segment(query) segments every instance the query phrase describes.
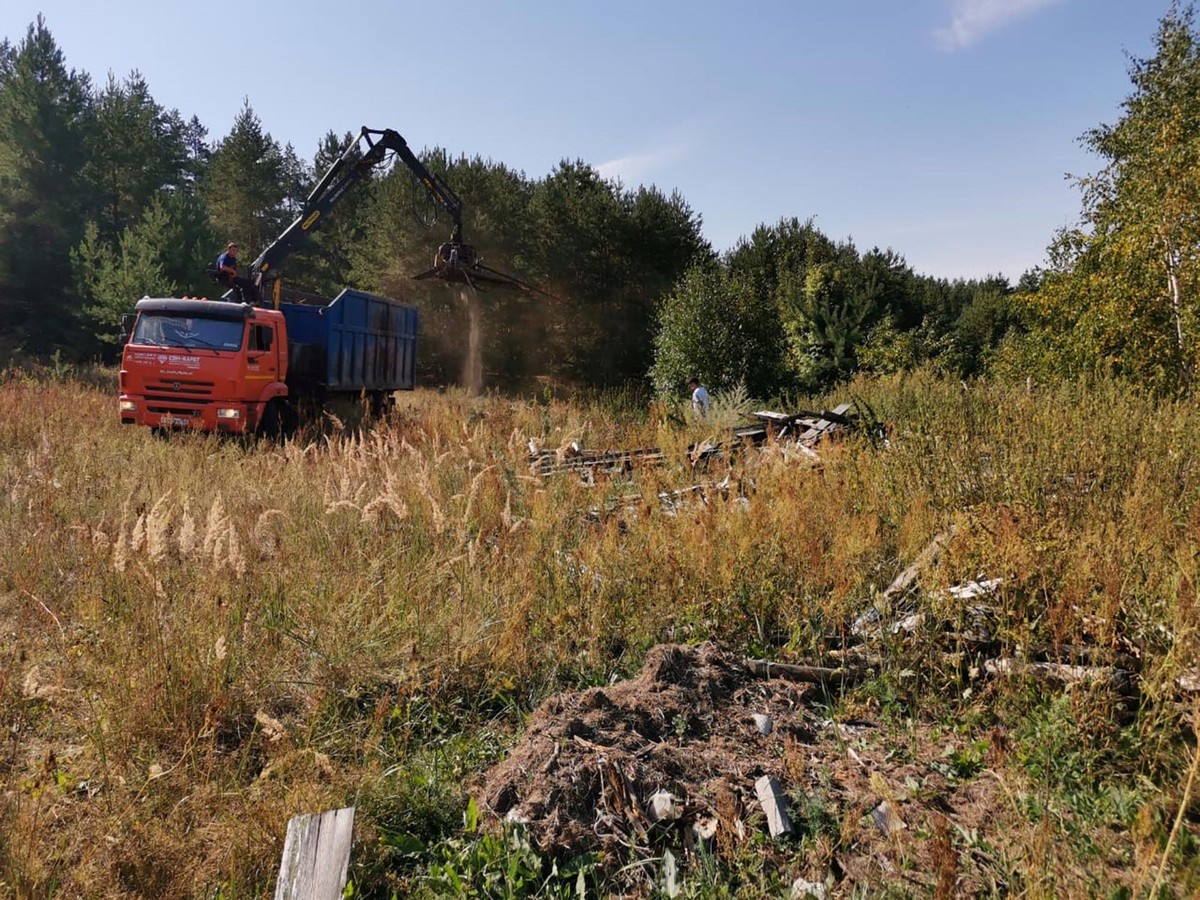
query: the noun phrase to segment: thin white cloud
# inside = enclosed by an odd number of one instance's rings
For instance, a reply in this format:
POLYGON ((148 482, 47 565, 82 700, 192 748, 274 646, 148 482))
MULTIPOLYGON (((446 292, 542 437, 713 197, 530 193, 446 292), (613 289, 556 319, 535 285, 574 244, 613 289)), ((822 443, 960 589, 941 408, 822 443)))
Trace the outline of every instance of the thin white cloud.
POLYGON ((602 177, 609 180, 618 179, 625 183, 639 183, 648 175, 684 158, 687 152, 686 144, 673 143, 645 152, 632 154, 602 163, 596 167, 602 177))
POLYGON ((936 30, 933 35, 942 48, 949 52, 964 49, 976 43, 989 34, 999 30, 1013 22, 1030 16, 1063 0, 953 0, 951 21, 947 26, 936 30))

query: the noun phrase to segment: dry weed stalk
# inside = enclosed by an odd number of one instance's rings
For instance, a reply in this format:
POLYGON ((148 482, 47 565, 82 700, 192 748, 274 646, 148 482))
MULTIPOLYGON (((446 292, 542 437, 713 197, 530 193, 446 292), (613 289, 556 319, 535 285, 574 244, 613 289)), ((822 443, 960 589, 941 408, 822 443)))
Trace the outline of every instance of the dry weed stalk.
POLYGON ((363 508, 361 518, 363 523, 369 525, 378 525, 386 521, 389 515, 397 521, 403 521, 410 515, 407 505, 397 496, 390 492, 385 492, 374 499, 363 508))
POLYGON ((236 529, 232 522, 229 523, 225 540, 226 553, 223 563, 238 576, 244 576, 247 571, 247 564, 245 556, 241 548, 241 542, 236 529))
POLYGON ((282 541, 274 523, 286 521, 286 514, 281 509, 267 509, 262 512, 257 519, 252 534, 252 541, 264 558, 272 558, 277 554, 282 541))
POLYGON ((129 549, 132 554, 137 555, 142 553, 146 546, 146 513, 139 514, 133 527, 129 543, 129 549))
POLYGON ((195 552, 199 541, 196 522, 191 510, 190 498, 184 497, 180 519, 180 524, 177 534, 177 545, 182 558, 190 558, 195 552))
POLYGON ((220 544, 227 540, 230 521, 225 509, 222 494, 217 494, 209 510, 201 546, 201 554, 217 563, 221 562, 221 551, 220 544))
POLYGON ((129 561, 129 521, 130 503, 127 499, 122 507, 122 513, 118 529, 117 537, 113 547, 112 560, 113 569, 119 573, 124 573, 129 561))
POLYGON ((159 565, 165 562, 170 551, 170 532, 172 520, 171 492, 167 491, 153 505, 146 519, 146 551, 152 563, 159 565))

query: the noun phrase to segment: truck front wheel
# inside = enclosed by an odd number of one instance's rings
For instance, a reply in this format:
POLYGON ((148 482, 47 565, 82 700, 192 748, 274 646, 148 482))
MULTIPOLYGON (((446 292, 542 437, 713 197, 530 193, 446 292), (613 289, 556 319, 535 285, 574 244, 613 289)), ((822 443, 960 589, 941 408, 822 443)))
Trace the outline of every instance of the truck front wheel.
POLYGON ((279 440, 292 436, 299 422, 295 412, 283 398, 275 398, 268 402, 265 408, 259 424, 258 433, 272 440, 279 440))

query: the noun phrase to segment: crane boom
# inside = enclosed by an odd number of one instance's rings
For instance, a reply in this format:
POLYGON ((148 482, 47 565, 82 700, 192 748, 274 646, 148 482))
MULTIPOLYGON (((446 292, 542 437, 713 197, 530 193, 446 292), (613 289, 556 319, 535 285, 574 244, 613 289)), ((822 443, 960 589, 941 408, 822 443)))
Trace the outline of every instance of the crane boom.
MULTIPOLYGON (((453 225, 451 237, 437 249, 432 268, 413 277, 420 279, 430 278, 477 287, 481 285, 501 285, 524 291, 538 290, 516 278, 485 266, 473 247, 464 243, 462 237, 463 203, 442 177, 430 171, 412 151, 404 138, 393 129, 370 129, 365 126, 346 147, 306 198, 297 217, 251 264, 250 272, 258 302, 269 301, 269 305, 278 308, 280 301, 280 268, 284 260, 309 242, 312 232, 321 226, 327 213, 358 183, 376 169, 397 158, 413 173, 433 200, 450 215, 453 225), (366 150, 358 152, 365 141, 366 150)), ((235 290, 225 293, 225 299, 234 299, 235 290)))

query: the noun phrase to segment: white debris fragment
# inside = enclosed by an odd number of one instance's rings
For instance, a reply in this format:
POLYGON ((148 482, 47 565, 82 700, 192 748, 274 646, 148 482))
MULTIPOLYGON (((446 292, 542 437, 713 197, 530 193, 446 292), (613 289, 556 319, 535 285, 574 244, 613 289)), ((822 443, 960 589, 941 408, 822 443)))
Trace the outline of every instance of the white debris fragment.
POLYGON ((825 882, 810 881, 803 878, 796 878, 792 885, 790 895, 791 900, 806 900, 810 898, 814 900, 827 900, 828 894, 825 882))
POLYGON ((682 805, 670 792, 660 790, 651 796, 647 804, 647 816, 651 821, 658 822, 674 821, 680 818, 683 812, 682 805))
POLYGON ((756 794, 766 816, 770 836, 775 837, 791 833, 792 827, 787 812, 786 798, 779 782, 771 776, 764 775, 755 782, 756 794))
POLYGON ((916 612, 908 615, 896 622, 891 627, 891 634, 897 634, 902 631, 908 633, 916 632, 924 623, 926 618, 924 613, 916 612))
POLYGON ((900 817, 893 804, 887 800, 883 800, 871 813, 872 820, 886 838, 899 831, 906 829, 907 825, 900 817))
POLYGON ((715 816, 697 818, 692 827, 692 831, 698 842, 706 843, 712 840, 715 836, 718 826, 720 820, 715 816))
POLYGON ((770 715, 756 712, 753 716, 753 720, 756 728, 760 734, 765 736, 771 734, 773 730, 773 720, 770 715))
POLYGON ((991 595, 997 590, 1004 579, 998 578, 983 580, 974 580, 948 588, 948 593, 954 598, 960 600, 968 600, 991 595))

